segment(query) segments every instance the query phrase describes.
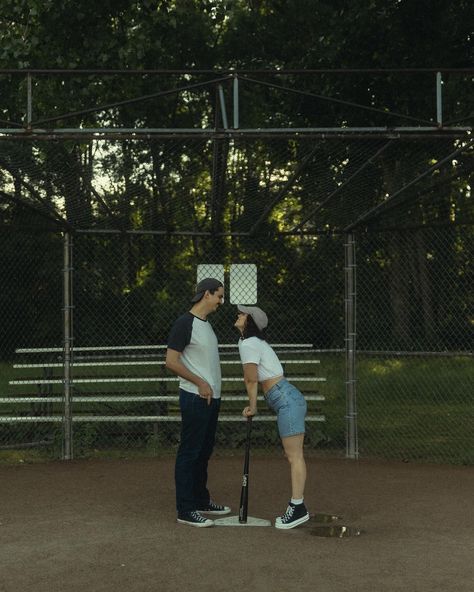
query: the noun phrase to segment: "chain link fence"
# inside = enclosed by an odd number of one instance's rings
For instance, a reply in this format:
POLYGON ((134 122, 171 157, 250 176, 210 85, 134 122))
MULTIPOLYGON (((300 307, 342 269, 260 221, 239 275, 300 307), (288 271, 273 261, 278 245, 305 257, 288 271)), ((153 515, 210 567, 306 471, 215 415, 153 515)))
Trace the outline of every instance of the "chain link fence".
MULTIPOLYGON (((284 362, 286 375, 306 394, 309 405, 307 448, 354 457, 358 455, 471 463, 474 456, 468 435, 471 404, 473 315, 473 227, 472 186, 474 145, 470 128, 455 125, 469 115, 467 74, 432 79, 418 106, 392 93, 387 103, 386 89, 407 79, 391 71, 384 93, 371 95, 371 108, 356 101, 321 100, 321 76, 283 77, 284 86, 238 74, 217 79, 192 72, 167 79, 138 75, 132 86, 96 72, 49 79, 44 84, 27 72, 28 111, 25 130, 5 129, 0 144, 0 264, 2 317, 0 348, 0 447, 14 449, 29 447, 62 458, 92 454, 94 450, 129 452, 173 450, 178 440, 177 380, 164 367, 165 344, 172 322, 188 308, 197 276, 216 274, 224 280, 226 303, 211 319, 220 342, 225 398, 219 430, 219 450, 231 450, 243 441, 240 411, 246 399, 237 352, 236 303, 260 305, 270 315, 269 337, 284 362), (66 101, 62 116, 57 110, 57 94, 78 85, 89 91, 66 101), (427 126, 432 105, 423 101, 436 91, 437 122, 427 126), (118 85, 121 89, 119 103, 111 102, 118 85), (45 100, 36 102, 40 87, 45 100)), ((278 440, 274 418, 265 415, 263 409, 254 430, 256 448, 273 451, 278 440)), ((355 79, 352 75, 328 86, 328 96, 352 97, 355 79)), ((4 113, 18 113, 6 100, 4 113)))
POLYGON ((474 341, 474 308, 473 227, 459 226, 367 234, 358 237, 357 262, 357 367, 359 444, 361 454, 408 460, 428 460, 472 464, 474 457, 474 445, 472 440, 474 371, 472 346, 474 341))
MULTIPOLYGON (((14 450, 19 448, 46 451, 56 457, 62 456, 62 446, 63 438, 61 421, 52 423, 41 420, 55 412, 61 416, 63 407, 62 402, 63 390, 62 385, 46 384, 52 372, 42 365, 46 355, 38 351, 26 354, 20 351, 25 348, 38 350, 56 345, 62 349, 63 337, 62 309, 63 295, 62 278, 63 256, 62 237, 56 234, 28 233, 15 229, 2 228, 0 238, 2 287, 0 291, 0 308, 3 312, 0 327, 0 449, 14 450), (13 380, 31 381, 38 380, 29 384, 10 384, 13 380), (48 401, 53 395, 60 400, 56 404, 48 401)), ((60 359, 54 361, 60 363, 60 359)))
MULTIPOLYGON (((91 455, 94 451, 155 454, 176 448, 179 437, 179 411, 176 400, 177 381, 164 367, 165 344, 172 322, 189 307, 199 264, 222 266, 225 283, 225 305, 210 318, 219 339, 224 380, 222 415, 238 417, 246 395, 237 351, 236 308, 232 301, 231 274, 236 265, 255 264, 257 271, 257 301, 269 315, 269 341, 277 346, 287 374, 309 399, 309 415, 316 419, 307 423, 306 449, 343 455, 346 449, 345 254, 345 236, 339 235, 260 237, 256 238, 179 236, 152 234, 74 234, 71 250, 72 322, 71 396, 72 446, 74 456, 91 455)), ((356 367, 359 455, 470 464, 474 457, 469 428, 472 423, 472 367, 473 310, 472 227, 443 228, 355 235, 357 280, 356 367)), ((1 235, 3 288, 1 297, 3 314, 0 448, 33 447, 59 458, 63 453, 64 378, 64 245, 62 235, 7 233, 1 235)), ((246 436, 239 420, 222 420, 218 432, 218 452, 239 448, 246 436)), ((270 417, 254 426, 255 449, 273 451, 279 440, 275 423, 270 417)), ((241 275, 239 289, 247 289, 241 275)), ((255 286, 248 284, 250 300, 255 286)))

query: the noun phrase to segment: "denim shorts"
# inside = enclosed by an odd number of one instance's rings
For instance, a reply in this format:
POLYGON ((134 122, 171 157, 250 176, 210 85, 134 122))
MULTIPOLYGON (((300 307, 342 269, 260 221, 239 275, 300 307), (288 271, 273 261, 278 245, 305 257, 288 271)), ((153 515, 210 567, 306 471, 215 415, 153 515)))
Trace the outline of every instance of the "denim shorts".
POLYGON ((305 417, 307 409, 307 404, 305 399, 299 390, 283 378, 276 384, 264 395, 269 408, 273 410, 277 415, 277 420, 280 437, 286 437, 305 433, 305 417))

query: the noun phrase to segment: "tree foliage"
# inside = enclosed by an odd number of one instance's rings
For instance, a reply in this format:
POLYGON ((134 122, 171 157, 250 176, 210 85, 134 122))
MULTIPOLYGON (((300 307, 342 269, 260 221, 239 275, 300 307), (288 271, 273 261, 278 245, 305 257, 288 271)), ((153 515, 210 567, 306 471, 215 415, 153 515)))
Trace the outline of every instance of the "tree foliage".
MULTIPOLYGON (((140 244, 124 241, 119 248, 100 237, 78 264, 83 278, 79 286, 91 309, 131 315, 138 306, 152 307, 158 317, 182 302, 171 304, 169 286, 182 282, 190 290, 197 261, 260 261, 276 303, 296 294, 304 284, 310 303, 306 311, 314 340, 329 345, 337 344, 342 331, 341 253, 328 246, 336 244, 329 235, 309 242, 275 237, 277 232, 294 227, 316 204, 322 204, 360 165, 358 158, 369 158, 380 146, 342 146, 323 142, 316 147, 305 142, 230 141, 226 137, 213 142, 200 139, 98 142, 0 143, 0 180, 4 192, 15 197, 15 204, 2 200, 3 223, 25 229, 38 209, 43 217, 59 213, 75 228, 213 232, 212 241, 176 241, 163 234, 140 244), (248 231, 258 221, 259 247, 225 240, 218 233, 248 231), (322 300, 328 311, 323 318, 317 311, 322 300), (315 283, 329 269, 333 275, 315 283), (296 174, 306 157, 309 165, 296 174)), ((43 122, 44 127, 137 127, 188 128, 221 126, 220 106, 213 84, 101 110, 85 110, 215 79, 219 69, 230 69, 465 68, 472 65, 472 2, 373 0, 366 2, 295 0, 102 0, 24 0, 14 3, 0 0, 0 69, 138 69, 213 70, 215 74, 133 75, 33 76, 34 121, 63 116, 57 121, 43 122)), ((295 74, 282 77, 275 72, 258 85, 241 80, 241 124, 250 127, 380 125, 389 112, 435 121, 434 73, 409 76, 320 73, 311 77, 295 74), (379 109, 371 111, 323 100, 321 96, 379 109), (287 92, 284 87, 301 90, 307 94, 287 92)), ((464 280, 473 273, 466 258, 466 235, 453 232, 427 255, 427 246, 418 241, 413 267, 405 267, 395 240, 387 238, 378 243, 377 254, 363 254, 376 279, 387 281, 388 297, 366 332, 374 336, 388 305, 393 314, 392 332, 402 340, 402 327, 417 316, 400 305, 400 285, 406 288, 402 300, 409 297, 411 282, 421 283, 411 302, 423 302, 423 313, 412 326, 411 337, 447 343, 433 333, 432 325, 446 326, 448 317, 432 284, 442 268, 456 267, 464 280)), ((471 194, 472 152, 422 186, 427 198, 408 201, 383 219, 386 228, 402 217, 413 224, 446 223, 472 212, 471 194)), ((318 211, 321 231, 348 217, 347 203, 368 207, 386 193, 397 190, 417 164, 414 155, 425 165, 441 157, 431 145, 411 154, 400 143, 371 168, 364 184, 318 211)), ((25 123, 26 76, 4 73, 1 80, 0 119, 18 124, 25 123)), ((451 120, 472 116, 472 100, 465 76, 446 76, 445 99, 451 120)), ((4 247, 3 272, 11 268, 17 240, 9 237, 4 247)), ((144 313, 133 325, 142 329, 132 337, 151 339, 158 326, 147 327, 144 313)), ((469 304, 452 286, 445 287, 467 320, 469 304)), ((19 298, 12 287, 10 302, 38 298, 38 284, 31 280, 30 291, 19 298)), ((222 88, 230 110, 232 87, 226 80, 222 88)), ((289 324, 288 315, 275 307, 273 313, 289 324)), ((131 334, 124 326, 115 339, 127 339, 131 334)), ((93 334, 98 339, 106 329, 99 324, 93 334)), ((292 324, 295 339, 305 327, 292 324)), ((41 239, 41 249, 49 247, 49 239, 41 239)), ((393 124, 404 120, 393 115, 393 124)))

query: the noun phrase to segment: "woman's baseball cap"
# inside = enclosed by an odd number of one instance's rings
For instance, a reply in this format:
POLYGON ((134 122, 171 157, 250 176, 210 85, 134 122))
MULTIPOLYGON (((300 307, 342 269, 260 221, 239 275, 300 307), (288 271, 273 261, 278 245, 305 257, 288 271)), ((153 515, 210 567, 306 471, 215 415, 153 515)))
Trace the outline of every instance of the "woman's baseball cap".
POLYGON ((255 324, 260 331, 264 330, 268 325, 268 318, 265 312, 261 308, 253 306, 249 306, 237 305, 238 310, 243 313, 251 316, 255 324))

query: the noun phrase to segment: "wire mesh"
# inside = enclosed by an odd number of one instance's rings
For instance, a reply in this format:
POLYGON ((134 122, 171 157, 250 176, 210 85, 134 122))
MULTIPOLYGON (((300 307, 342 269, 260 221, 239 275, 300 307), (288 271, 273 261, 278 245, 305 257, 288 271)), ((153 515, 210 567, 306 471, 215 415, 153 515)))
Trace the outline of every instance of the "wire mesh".
POLYGON ((31 448, 47 450, 55 456, 62 456, 62 429, 61 422, 53 424, 36 420, 54 412, 61 414, 62 408, 61 397, 62 391, 61 387, 41 383, 49 378, 49 370, 41 365, 44 355, 40 353, 34 354, 25 359, 14 353, 17 349, 27 346, 31 348, 43 348, 62 343, 62 242, 60 236, 42 233, 34 234, 4 228, 0 234, 2 288, 0 292, 0 305, 3 312, 0 328, 0 421, 0 448, 31 448), (36 363, 41 367, 35 371, 27 369, 22 370, 31 381, 35 375, 38 380, 30 385, 11 386, 9 382, 17 378, 19 370, 14 370, 14 364, 36 363), (54 392, 60 400, 54 405, 44 400, 54 392), (21 421, 5 421, 5 417, 20 417, 21 421), (36 402, 25 400, 29 397, 34 397, 36 402), (12 403, 12 397, 19 400, 12 403))
POLYGON ((473 227, 419 229, 411 231, 359 235, 357 258, 358 262, 358 361, 359 441, 362 454, 377 455, 406 460, 419 459, 472 464, 474 451, 472 440, 472 386, 474 377, 472 345, 474 341, 472 284, 473 280, 473 227))
MULTIPOLYGON (((2 401, 2 417, 23 417, 21 421, 1 421, 0 446, 32 445, 49 439, 54 454, 59 454, 64 391, 62 238, 56 229, 73 232, 73 326, 72 409, 75 454, 80 455, 101 448, 159 450, 176 445, 179 429, 175 399, 177 383, 163 367, 163 347, 173 320, 188 308, 199 263, 223 265, 226 275, 226 304, 212 320, 221 343, 235 347, 222 350, 225 396, 244 395, 235 348, 237 339, 228 283, 232 265, 257 265, 257 303, 269 313, 271 342, 309 345, 288 353, 288 373, 307 394, 325 398, 311 402, 311 412, 326 419, 308 423, 307 446, 342 453, 345 443, 346 388, 345 382, 344 235, 335 233, 354 223, 357 254, 357 374, 360 454, 472 463, 472 450, 465 435, 469 416, 469 386, 472 382, 472 221, 472 146, 447 138, 434 143, 389 141, 372 138, 345 140, 329 139, 156 138, 147 140, 28 142, 0 142, 3 293, 2 394, 11 397, 43 397, 42 403, 2 401), (57 348, 19 356, 17 348, 57 348), (14 363, 37 364, 34 368, 12 368, 14 363), (432 164, 445 161, 442 170, 432 164)), ((278 440, 275 424, 263 422, 256 432, 256 446, 269 450, 278 440)), ((239 444, 241 436, 236 422, 221 422, 220 443, 225 450, 239 444)), ((229 401, 229 412, 236 413, 243 402, 229 401)))
MULTIPOLYGON (((237 350, 238 333, 233 326, 237 308, 229 303, 230 266, 246 262, 258 264, 258 302, 272 318, 269 336, 272 343, 287 344, 278 349, 288 375, 308 397, 312 419, 308 422, 307 445, 341 449, 343 428, 334 428, 334 438, 327 431, 325 423, 316 419, 323 415, 328 417, 328 425, 337 426, 344 418, 323 408, 322 398, 333 400, 335 409, 344 404, 343 380, 326 380, 319 350, 343 347, 342 331, 336 344, 329 322, 342 323, 342 277, 332 276, 314 285, 314 276, 324 277, 324 270, 331 256, 336 264, 341 243, 324 237, 302 241, 296 253, 293 238, 281 239, 279 245, 269 245, 267 241, 227 239, 216 247, 207 239, 154 236, 101 236, 85 234, 75 236, 73 253, 74 353, 72 368, 72 411, 75 455, 90 454, 93 449, 160 449, 174 447, 179 437, 177 382, 164 368, 164 347, 172 322, 189 307, 195 281, 197 265, 203 262, 222 262, 226 271, 226 304, 211 321, 223 347, 221 353, 223 376, 223 415, 232 415, 232 421, 222 420, 219 432, 219 442, 224 449, 233 449, 244 435, 239 427, 240 413, 246 398, 237 350), (286 257, 295 274, 282 273, 281 262, 286 257), (289 313, 287 302, 293 299, 298 302, 298 314, 289 313), (311 257, 315 242, 322 245, 320 258, 311 257), (333 309, 322 316, 321 307, 333 309)), ((49 406, 38 411, 47 417, 59 412, 62 404, 63 372, 62 336, 59 329, 54 340, 43 335, 30 340, 26 324, 11 345, 5 362, 6 374, 20 384, 6 385, 7 396, 35 396, 37 386, 49 406), (19 354, 18 349, 34 348, 39 345, 50 351, 19 354), (14 364, 32 364, 34 368, 12 368, 14 364)), ((279 441, 275 423, 265 414, 265 405, 261 404, 262 421, 255 428, 255 445, 263 450, 272 447, 279 441)), ((49 310, 42 311, 45 327, 51 319, 61 322, 60 299, 55 303, 49 300, 49 310)), ((245 286, 240 275, 239 292, 245 300, 245 286)), ((17 400, 14 416, 24 415, 17 400)), ((11 445, 9 434, 5 431, 3 445, 11 445)), ((21 429, 24 424, 12 422, 10 429, 21 429)), ((1 409, 4 416, 12 416, 10 407, 1 409)), ((32 286, 25 286, 25 295, 29 298, 32 286)), ((41 334, 42 324, 31 328, 41 334)))
MULTIPOLYGON (((177 381, 164 369, 164 345, 173 320, 189 307, 198 265, 204 261, 225 266, 226 299, 223 307, 210 319, 220 340, 223 375, 223 414, 239 414, 245 398, 241 369, 236 352, 235 307, 229 303, 230 265, 255 262, 258 270, 258 303, 270 317, 269 337, 272 343, 302 345, 299 349, 282 346, 278 349, 287 373, 311 400, 310 415, 324 415, 325 422, 308 422, 307 449, 344 454, 346 399, 344 347, 344 255, 343 236, 285 237, 275 240, 226 237, 216 251, 209 239, 190 237, 77 235, 74 240, 73 274, 74 298, 74 344, 72 405, 75 456, 88 455, 97 450, 146 451, 150 453, 173 449, 179 439, 177 381)), ((360 455, 471 464, 472 375, 472 227, 357 235, 357 347, 356 358, 360 455)), ((51 235, 40 250, 28 235, 14 234, 17 261, 4 261, 11 274, 6 274, 5 317, 2 357, 2 394, 11 397, 40 397, 43 402, 2 404, 2 416, 61 416, 63 383, 61 308, 61 240, 51 235), (38 300, 38 274, 48 287, 44 300, 38 300), (56 350, 22 354, 14 351, 26 347, 56 350), (30 272, 24 262, 35 255, 30 272), (10 385, 8 381, 20 379, 30 383, 10 385), (22 302, 11 296, 19 290, 22 302), (24 363, 35 368, 16 367, 24 363)), ((61 423, 27 422, 1 423, 1 447, 48 444, 53 455, 61 451, 61 423)), ((224 452, 242 444, 244 436, 237 421, 220 422, 218 448, 224 452)), ((272 451, 279 441, 274 421, 262 422, 255 428, 255 447, 272 451)), ((4 253, 12 246, 4 243, 4 253)))
POLYGON ((15 204, 36 212, 44 219, 43 226, 95 230, 212 233, 245 233, 286 232, 295 230, 340 232, 355 227, 385 228, 432 224, 473 223, 474 215, 469 184, 472 180, 474 147, 470 139, 388 140, 368 136, 362 139, 282 138, 267 139, 217 138, 183 138, 136 140, 92 140, 88 142, 61 141, 51 142, 0 141, 0 177, 5 189, 0 196, 4 205, 15 204))
MULTIPOLYGON (((272 342, 289 344, 279 355, 287 364, 288 375, 296 377, 298 387, 311 396, 322 395, 326 387, 324 369, 318 362, 319 354, 313 350, 332 346, 330 333, 319 311, 323 300, 332 296, 332 291, 341 293, 341 278, 333 278, 334 291, 323 281, 319 289, 312 286, 314 274, 321 275, 329 256, 310 262, 311 245, 302 246, 300 256, 294 255, 292 263, 296 277, 281 273, 281 259, 290 256, 294 247, 289 239, 270 247, 267 242, 227 238, 216 246, 208 239, 133 236, 124 241, 119 237, 103 238, 81 235, 75 239, 75 344, 87 347, 101 346, 103 351, 75 354, 74 379, 94 373, 100 380, 116 375, 122 382, 76 384, 74 391, 75 413, 88 409, 76 397, 127 395, 149 397, 154 395, 177 397, 177 381, 164 368, 164 349, 153 349, 107 351, 107 347, 118 345, 132 346, 165 344, 172 322, 190 307, 190 299, 196 279, 197 265, 204 263, 221 263, 225 268, 226 304, 210 319, 222 345, 221 354, 223 377, 223 416, 232 415, 235 421, 222 421, 219 430, 219 443, 228 449, 238 445, 245 435, 237 422, 246 397, 237 351, 238 334, 233 326, 236 318, 236 307, 230 304, 230 269, 235 264, 258 263, 258 302, 271 318, 270 338, 272 342), (78 359, 91 362, 114 361, 118 366, 78 367, 78 359), (289 315, 286 303, 293 298, 298 300, 299 313, 289 315), (86 268, 93 256, 95 274, 86 268), (290 344, 307 344, 295 350, 290 344), (307 293, 301 299, 301 289, 307 293), (240 396, 238 403, 231 399, 240 396), (260 263, 264 257, 266 265, 260 263)), ((87 413, 153 415, 168 416, 159 424, 117 426, 113 423, 96 426, 97 446, 115 441, 119 432, 133 446, 156 441, 162 446, 176 444, 180 426, 174 422, 178 413, 177 402, 173 401, 124 401, 122 405, 99 403, 87 413)), ((256 446, 265 449, 278 441, 275 424, 263 422, 255 427, 256 446)), ((308 445, 331 441, 324 427, 315 421, 308 426, 308 445)), ((321 414, 321 402, 311 402, 313 415, 321 414)), ((239 287, 245 303, 246 286, 240 275, 239 287)), ((339 245, 328 242, 333 258, 339 245)), ((336 308, 332 315, 340 321, 342 311, 336 308)), ((342 347, 342 335, 337 346, 342 347)), ((255 289, 249 284, 249 293, 255 289)), ((336 396, 344 396, 340 390, 336 396)))

